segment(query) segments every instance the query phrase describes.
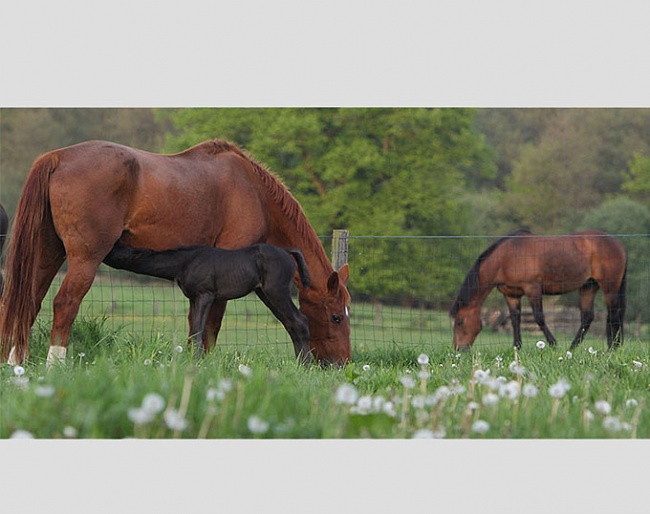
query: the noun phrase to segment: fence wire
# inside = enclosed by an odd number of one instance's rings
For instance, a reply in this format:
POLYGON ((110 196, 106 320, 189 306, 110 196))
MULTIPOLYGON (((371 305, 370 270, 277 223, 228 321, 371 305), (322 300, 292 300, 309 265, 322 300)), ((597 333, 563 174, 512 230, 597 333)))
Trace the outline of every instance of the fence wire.
MULTIPOLYGON (((351 336, 353 351, 364 352, 377 348, 452 346, 452 321, 448 313, 465 276, 479 255, 496 237, 388 237, 349 236, 347 247, 350 270, 348 289, 352 296, 351 315, 351 336)), ((188 301, 173 283, 111 269, 102 264, 92 287, 82 303, 79 315, 92 318, 105 318, 105 325, 133 337, 164 337, 179 343, 187 338, 188 301)), ((292 354, 290 338, 282 326, 254 294, 241 299, 229 302, 218 339, 219 347, 230 349, 253 345, 281 347, 292 354)), ((623 234, 615 236, 624 244, 628 253, 627 311, 625 320, 626 340, 648 339, 650 330, 650 314, 647 303, 650 298, 650 234, 623 234)), ((558 343, 568 345, 579 326, 578 293, 544 297, 544 310, 548 326, 558 339, 558 343)), ((501 345, 506 349, 512 342, 512 332, 505 301, 498 291, 492 290, 481 311, 484 327, 474 345, 501 345)), ((596 317, 587 335, 595 345, 604 342, 606 314, 602 294, 598 292, 595 309, 596 317)), ((530 305, 522 300, 522 329, 524 344, 533 344, 543 336, 533 320, 530 305)), ((44 301, 39 318, 43 323, 52 323, 52 302, 64 276, 63 271, 55 279, 44 301)), ((332 237, 322 237, 325 249, 332 248, 332 237)))

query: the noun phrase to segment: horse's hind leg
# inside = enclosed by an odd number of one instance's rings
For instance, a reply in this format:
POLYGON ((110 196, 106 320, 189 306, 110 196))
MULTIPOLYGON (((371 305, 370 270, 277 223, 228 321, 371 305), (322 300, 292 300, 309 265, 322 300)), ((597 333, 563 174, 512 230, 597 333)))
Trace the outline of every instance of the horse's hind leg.
POLYGON ((623 326, 625 310, 625 301, 620 296, 618 292, 614 293, 605 293, 605 301, 608 311, 606 328, 608 348, 611 349, 622 345, 624 337, 623 330, 623 326))
POLYGON ((506 296, 505 298, 507 303, 510 315, 512 327, 513 327, 513 346, 518 349, 520 349, 522 345, 521 332, 520 333, 521 310, 521 303, 520 298, 516 297, 512 297, 506 296))
POLYGON ((291 337, 294 347, 295 354, 302 364, 307 364, 311 362, 312 358, 309 343, 310 338, 308 320, 295 306, 290 295, 290 287, 279 291, 263 287, 255 290, 257 295, 283 325, 291 337))
POLYGON ((54 362, 64 360, 66 355, 71 326, 78 312, 79 307, 84 297, 92 285, 100 261, 69 259, 68 270, 59 291, 56 296, 53 303, 54 313, 50 346, 47 358, 47 365, 51 366, 54 362))
POLYGON ((190 299, 190 308, 189 319, 190 329, 189 338, 193 343, 195 347, 195 357, 200 358, 204 355, 205 349, 205 339, 206 324, 212 303, 212 295, 205 295, 190 299))
POLYGON ((203 333, 203 346, 205 352, 209 351, 215 344, 222 325, 222 321, 225 313, 227 302, 225 301, 214 301, 210 307, 203 333))
POLYGON ((579 329, 571 344, 570 349, 573 350, 582 342, 594 318, 594 302, 595 296, 599 288, 598 284, 594 281, 591 281, 581 287, 580 292, 579 306, 581 317, 581 324, 579 329))

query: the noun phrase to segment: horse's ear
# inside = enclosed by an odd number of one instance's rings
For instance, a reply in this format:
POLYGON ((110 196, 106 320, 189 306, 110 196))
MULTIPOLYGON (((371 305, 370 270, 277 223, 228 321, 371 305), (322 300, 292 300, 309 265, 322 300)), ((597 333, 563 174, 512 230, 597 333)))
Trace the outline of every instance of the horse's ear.
POLYGON ((349 267, 347 263, 345 263, 339 268, 338 272, 340 281, 345 285, 346 285, 349 279, 349 267))
POLYGON ((333 295, 334 295, 338 292, 339 288, 339 276, 337 272, 333 271, 329 277, 328 280, 327 284, 328 292, 333 295))

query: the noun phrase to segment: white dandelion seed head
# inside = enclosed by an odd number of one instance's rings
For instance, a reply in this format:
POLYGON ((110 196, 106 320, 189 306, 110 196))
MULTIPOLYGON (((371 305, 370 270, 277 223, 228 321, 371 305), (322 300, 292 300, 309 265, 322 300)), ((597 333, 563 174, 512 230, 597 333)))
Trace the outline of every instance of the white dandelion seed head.
POLYGON ((423 366, 425 366, 429 364, 429 356, 425 354, 420 354, 417 359, 418 363, 423 366))
POLYGON ((524 376, 526 372, 526 368, 522 365, 517 362, 518 361, 513 361, 509 366, 510 373, 511 372, 519 376, 524 376))
POLYGON ((567 359, 571 359, 573 356, 572 352, 567 350, 566 353, 566 357, 567 359))
POLYGON ((424 370, 419 371, 418 374, 418 378, 422 379, 420 380, 424 380, 428 379, 431 376, 429 372, 423 369, 424 370))
POLYGON ((519 397, 521 390, 521 386, 519 382, 515 381, 510 381, 502 386, 499 390, 499 395, 508 399, 513 400, 517 399, 519 397))
POLYGON ((223 390, 213 387, 211 387, 206 390, 206 400, 209 402, 213 402, 217 401, 221 402, 225 398, 225 394, 223 390))
POLYGON ((176 409, 171 409, 166 411, 163 416, 165 423, 169 429, 176 431, 180 431, 184 430, 187 426, 187 422, 183 415, 176 409))
POLYGON ((245 377, 247 378, 251 377, 253 372, 251 368, 246 365, 242 364, 241 363, 238 367, 239 372, 245 377))
POLYGON ((370 369, 370 365, 366 364, 365 363, 362 368, 364 372, 368 372, 370 369))
POLYGON ((270 424, 266 421, 257 415, 253 415, 248 418, 247 425, 250 432, 256 434, 260 435, 265 433, 268 431, 270 424))
POLYGON ((534 384, 530 383, 527 383, 523 386, 522 391, 522 395, 526 397, 531 398, 536 397, 538 393, 538 389, 534 384))
POLYGON ((633 360, 632 363, 633 364, 635 368, 641 368, 643 367, 643 363, 639 361, 633 360))
POLYGON ((414 433, 412 437, 414 439, 432 439, 434 438, 433 431, 429 429, 420 429, 415 432, 414 433))
POLYGON ((638 406, 638 402, 636 399, 632 398, 631 398, 626 401, 626 407, 629 408, 633 408, 638 406))
POLYGON ((592 347, 591 346, 588 348, 588 352, 592 355, 596 355, 597 354, 597 350, 596 350, 592 347))
POLYGON ((492 393, 488 393, 482 396, 482 403, 487 406, 491 406, 497 404, 499 400, 499 396, 496 394, 492 393))
POLYGON ((546 345, 545 341, 541 340, 540 340, 536 342, 536 347, 539 349, 544 349, 546 345))
POLYGON ((150 422, 154 419, 154 415, 142 408, 132 408, 128 410, 127 415, 130 421, 137 425, 142 425, 146 424, 150 422))
POLYGON ((182 353, 184 349, 183 348, 181 345, 177 345, 175 348, 175 352, 178 353, 182 353))
POLYGON ((554 398, 562 398, 571 387, 569 383, 565 379, 561 379, 556 383, 549 387, 549 394, 554 398))
POLYGON ((592 421, 595 417, 595 416, 591 410, 586 409, 583 414, 584 418, 588 421, 592 421))
POLYGON ((476 369, 473 374, 473 379, 475 383, 484 384, 488 379, 490 376, 490 370, 486 370, 476 369))
POLYGON ((471 427, 472 432, 474 432, 480 434, 484 434, 489 430, 490 426, 488 422, 484 420, 479 419, 474 422, 471 427))
POLYGON ((603 420, 602 425, 605 430, 613 432, 619 432, 622 428, 622 423, 618 417, 610 416, 606 416, 603 420))
POLYGON ((400 381, 405 389, 412 389, 416 384, 415 380, 411 376, 405 375, 400 378, 400 381))
POLYGON ((609 415, 611 412, 611 406, 608 401, 604 400, 597 400, 594 405, 595 410, 599 413, 605 415, 609 415))
POLYGON ((19 429, 17 430, 16 430, 11 434, 9 438, 12 439, 33 439, 34 437, 32 433, 26 430, 19 429))
POLYGON ((162 411, 165 407, 166 403, 163 397, 157 393, 153 392, 145 395, 142 401, 141 408, 146 411, 154 415, 162 411))
POLYGON ((357 407, 358 407, 362 410, 368 412, 370 412, 373 406, 373 401, 372 396, 369 395, 365 395, 358 398, 357 403, 357 407))
POLYGON ((411 406, 417 409, 421 409, 424 408, 425 404, 425 397, 422 395, 415 395, 411 400, 411 406))
POLYGON ((146 366, 150 366, 152 363, 152 359, 145 359, 143 363, 145 367, 146 366))
POLYGON ((396 417, 397 414, 396 411, 394 403, 390 401, 386 401, 383 405, 381 409, 381 412, 391 417, 396 417))
POLYGON ((78 434, 78 432, 76 428, 72 426, 65 426, 63 429, 63 433, 64 437, 69 438, 76 438, 78 434))
POLYGON ((20 377, 24 375, 25 371, 25 370, 22 366, 18 365, 17 365, 13 367, 13 372, 16 377, 20 377))
POLYGON ((335 401, 340 404, 346 404, 351 405, 355 403, 359 395, 358 391, 353 385, 348 383, 343 384, 339 385, 335 393, 335 401))
POLYGON ((50 385, 46 385, 42 384, 43 385, 39 385, 35 388, 35 392, 36 396, 45 398, 53 396, 55 392, 55 390, 54 386, 50 385))

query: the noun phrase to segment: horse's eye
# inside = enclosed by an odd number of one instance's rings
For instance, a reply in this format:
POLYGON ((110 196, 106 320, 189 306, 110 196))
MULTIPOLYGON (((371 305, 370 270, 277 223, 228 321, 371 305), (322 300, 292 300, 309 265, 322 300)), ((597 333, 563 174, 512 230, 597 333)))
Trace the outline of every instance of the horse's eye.
POLYGON ((336 324, 340 324, 341 320, 342 320, 341 316, 337 315, 332 315, 332 322, 336 324))

